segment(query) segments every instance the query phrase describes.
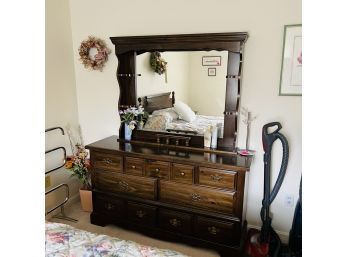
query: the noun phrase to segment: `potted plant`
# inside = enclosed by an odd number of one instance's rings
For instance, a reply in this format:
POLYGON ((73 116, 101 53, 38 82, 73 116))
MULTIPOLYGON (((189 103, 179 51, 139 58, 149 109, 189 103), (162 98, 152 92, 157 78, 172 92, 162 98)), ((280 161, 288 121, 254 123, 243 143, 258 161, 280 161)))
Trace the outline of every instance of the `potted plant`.
MULTIPOLYGON (((81 206, 83 211, 92 212, 93 208, 92 201, 92 192, 90 166, 90 162, 88 158, 88 152, 83 143, 82 137, 80 132, 80 142, 73 143, 72 135, 69 128, 67 130, 71 147, 73 155, 67 157, 67 160, 65 164, 65 168, 70 172, 72 177, 77 177, 81 183, 80 194, 81 206)), ((81 129, 78 130, 81 131, 81 129)))
POLYGON ((130 107, 125 110, 120 110, 119 112, 121 119, 121 123, 125 123, 125 132, 124 136, 126 140, 131 140, 131 137, 133 129, 137 126, 141 129, 145 122, 148 116, 147 112, 144 111, 144 109, 141 105, 137 107, 130 107))

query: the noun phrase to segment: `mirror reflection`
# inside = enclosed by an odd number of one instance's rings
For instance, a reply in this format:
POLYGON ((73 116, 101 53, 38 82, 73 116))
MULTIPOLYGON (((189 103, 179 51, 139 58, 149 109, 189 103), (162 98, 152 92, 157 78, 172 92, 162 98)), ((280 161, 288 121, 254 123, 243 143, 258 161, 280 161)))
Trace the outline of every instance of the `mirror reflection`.
POLYGON ((150 114, 150 116, 143 129, 171 131, 170 130, 189 131, 199 134, 203 134, 213 126, 218 127, 218 137, 222 137, 225 103, 226 80, 228 57, 228 51, 189 51, 187 52, 161 52, 159 60, 165 62, 166 72, 156 72, 154 65, 150 65, 150 59, 154 57, 148 52, 138 55, 136 61, 136 70, 141 76, 137 78, 137 96, 143 100, 142 104, 150 114), (176 99, 173 105, 173 97, 176 99), (145 97, 148 104, 146 107, 145 97))

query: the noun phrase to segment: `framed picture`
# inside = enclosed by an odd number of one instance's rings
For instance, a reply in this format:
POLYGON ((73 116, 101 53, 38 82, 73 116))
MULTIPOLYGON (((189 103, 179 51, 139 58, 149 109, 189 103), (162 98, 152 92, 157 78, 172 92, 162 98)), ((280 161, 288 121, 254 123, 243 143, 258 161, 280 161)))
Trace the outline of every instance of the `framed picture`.
POLYGON ((302 96, 302 24, 297 24, 295 25, 285 25, 284 28, 283 51, 282 56, 282 60, 280 80, 279 95, 291 95, 302 96))
POLYGON ((208 76, 216 76, 216 68, 208 68, 208 76))
POLYGON ((202 56, 202 66, 221 66, 221 56, 202 56))

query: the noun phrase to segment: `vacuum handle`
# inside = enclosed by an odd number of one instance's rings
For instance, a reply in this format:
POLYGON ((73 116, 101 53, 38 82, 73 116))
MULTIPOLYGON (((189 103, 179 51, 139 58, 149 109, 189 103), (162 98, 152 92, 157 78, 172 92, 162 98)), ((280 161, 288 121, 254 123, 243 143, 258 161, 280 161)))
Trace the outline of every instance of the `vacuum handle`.
POLYGON ((267 124, 266 123, 263 127, 262 132, 262 140, 264 152, 270 152, 272 144, 277 138, 279 131, 282 127, 280 123, 278 122, 272 122, 267 124), (270 133, 268 133, 268 129, 275 126, 277 126, 277 129, 274 131, 270 133))

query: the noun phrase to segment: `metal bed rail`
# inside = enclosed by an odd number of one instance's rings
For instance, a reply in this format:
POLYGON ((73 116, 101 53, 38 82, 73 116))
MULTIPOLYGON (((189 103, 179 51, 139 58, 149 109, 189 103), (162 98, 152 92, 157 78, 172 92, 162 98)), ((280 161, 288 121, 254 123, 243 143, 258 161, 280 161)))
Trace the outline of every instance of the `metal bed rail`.
MULTIPOLYGON (((49 190, 45 192, 45 196, 63 187, 65 188, 65 197, 64 201, 56 205, 56 206, 45 212, 45 216, 52 212, 60 207, 60 213, 57 214, 52 216, 52 218, 57 218, 62 219, 73 222, 77 222, 78 220, 68 217, 65 213, 64 207, 70 198, 69 187, 66 183, 62 183, 49 190)), ((61 146, 45 151, 45 155, 51 152, 52 152, 56 151, 60 149, 63 150, 64 155, 64 159, 63 164, 58 167, 48 170, 50 171, 45 171, 45 176, 49 173, 59 169, 65 165, 66 161, 66 148, 61 146)), ((56 130, 60 130, 63 136, 65 134, 63 128, 59 127, 51 127, 53 128, 45 129, 45 133, 51 131, 56 130)))

